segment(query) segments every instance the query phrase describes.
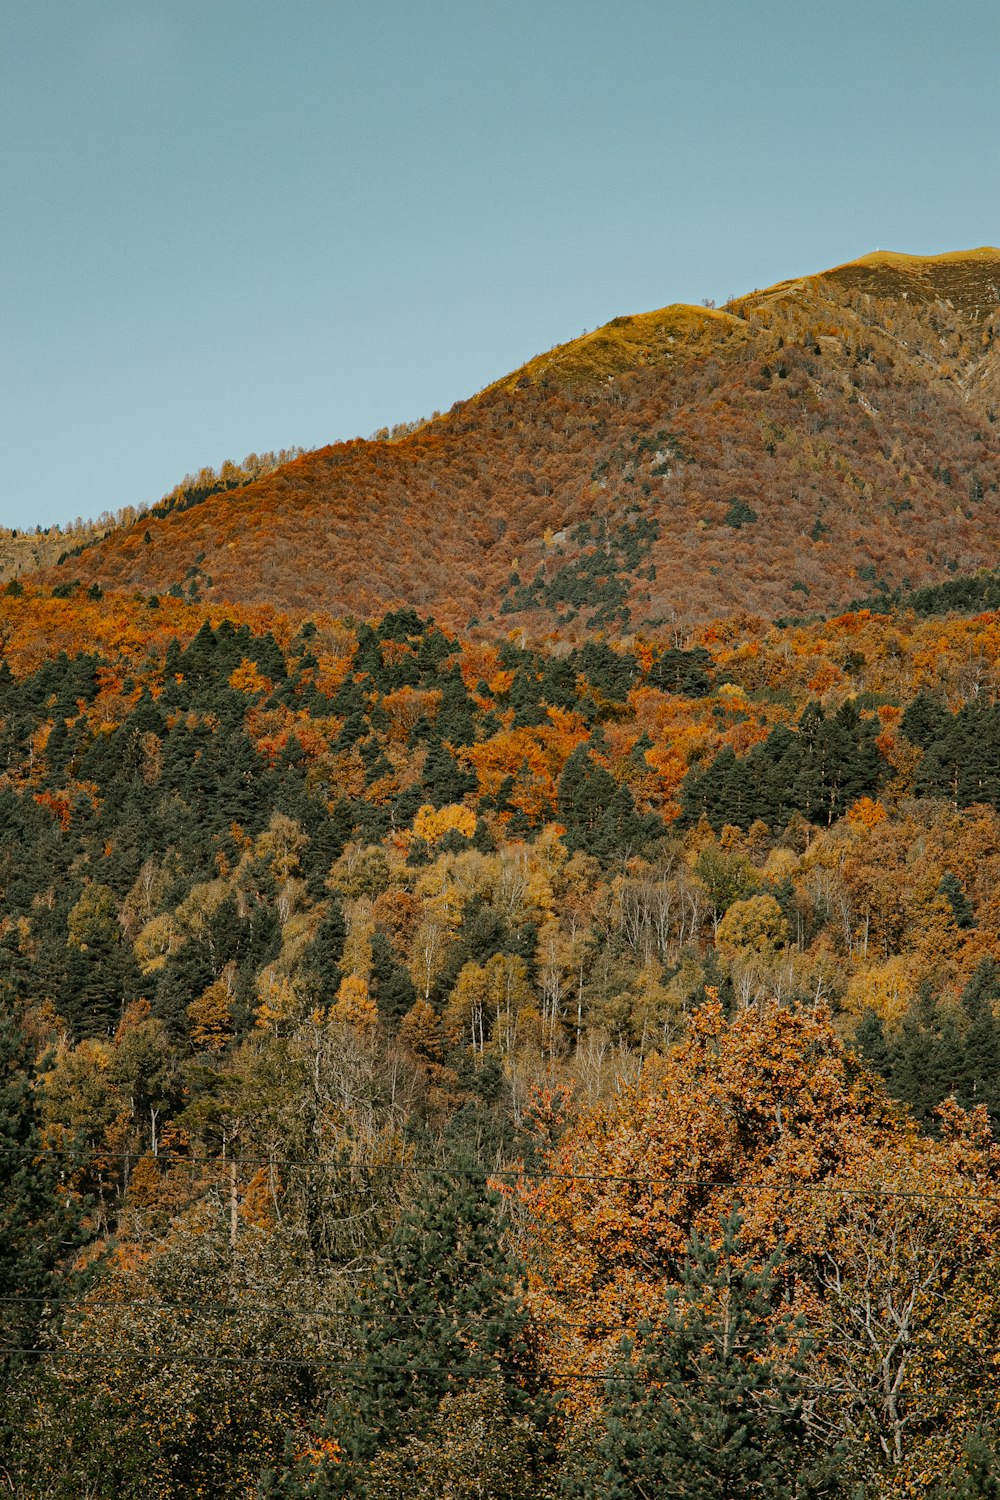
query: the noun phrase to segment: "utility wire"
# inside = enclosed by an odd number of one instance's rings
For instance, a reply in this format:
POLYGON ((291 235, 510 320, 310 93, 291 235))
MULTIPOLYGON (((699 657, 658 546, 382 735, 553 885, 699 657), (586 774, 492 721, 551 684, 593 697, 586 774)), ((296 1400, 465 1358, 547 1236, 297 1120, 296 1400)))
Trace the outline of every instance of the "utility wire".
MULTIPOLYGON (((357 1360, 315 1355, 293 1357, 196 1355, 174 1350, 141 1352, 133 1351, 80 1352, 72 1349, 22 1346, 0 1351, 6 1357, 64 1359, 116 1369, 128 1363, 160 1365, 170 1364, 222 1368, 296 1368, 357 1369, 357 1360)), ((651 1388, 656 1382, 641 1374, 606 1369, 591 1371, 570 1368, 544 1371, 491 1356, 484 1356, 496 1369, 539 1378, 552 1383, 571 1382, 651 1388)), ((419 1362, 366 1364, 366 1369, 379 1374, 424 1378, 434 1375, 468 1378, 452 1366, 419 1362)), ((943 1415, 958 1406, 969 1406, 972 1402, 969 1396, 927 1392, 936 1404, 932 1406, 919 1405, 923 1392, 901 1392, 901 1398, 914 1415, 943 1415)), ((802 1405, 823 1397, 833 1397, 857 1401, 873 1395, 844 1384, 815 1384, 805 1381, 799 1398, 802 1405)), ((757 1392, 762 1395, 781 1393, 775 1388, 757 1392)))
MULTIPOLYGON (((117 1160, 136 1163, 147 1158, 172 1171, 186 1166, 298 1168, 319 1168, 342 1173, 391 1173, 444 1178, 464 1177, 511 1183, 557 1181, 689 1189, 725 1190, 736 1193, 828 1193, 852 1196, 949 1202, 961 1208, 975 1203, 1000 1208, 1000 1183, 995 1198, 984 1194, 959 1196, 928 1189, 899 1189, 853 1182, 738 1182, 731 1180, 621 1173, 588 1173, 524 1167, 492 1168, 481 1166, 443 1166, 423 1163, 362 1161, 346 1162, 323 1158, 213 1157, 150 1156, 141 1152, 109 1152, 94 1150, 93 1156, 102 1161, 117 1160)), ((0 1154, 22 1154, 32 1158, 80 1155, 76 1148, 43 1148, 0 1146, 0 1154)), ((94 1164, 90 1162, 73 1164, 82 1170, 94 1164)))
MULTIPOLYGON (((212 1300, 188 1299, 172 1302, 148 1298, 111 1298, 92 1301, 51 1297, 0 1296, 0 1307, 51 1307, 100 1314, 112 1309, 141 1309, 155 1313, 180 1313, 192 1316, 200 1313, 271 1315, 285 1315, 365 1327, 380 1326, 380 1319, 366 1312, 345 1308, 324 1309, 305 1303, 262 1304, 253 1302, 233 1303, 212 1300)), ((390 1311, 386 1321, 420 1330, 444 1330, 456 1333, 476 1332, 489 1323, 492 1314, 485 1308, 478 1314, 463 1313, 456 1319, 443 1310, 424 1316, 410 1315, 390 1311)), ((614 1323, 589 1316, 547 1315, 539 1314, 539 1321, 545 1329, 587 1329, 594 1339, 627 1333, 623 1318, 614 1323)), ((970 1351, 969 1339, 924 1339, 915 1337, 910 1347, 924 1352, 970 1351)), ((664 1319, 639 1316, 628 1320, 648 1327, 652 1333, 659 1333, 671 1326, 664 1319)), ((517 1310, 525 1314, 526 1326, 532 1325, 530 1309, 523 1305, 517 1310)), ((802 1337, 814 1343, 807 1331, 802 1337)))

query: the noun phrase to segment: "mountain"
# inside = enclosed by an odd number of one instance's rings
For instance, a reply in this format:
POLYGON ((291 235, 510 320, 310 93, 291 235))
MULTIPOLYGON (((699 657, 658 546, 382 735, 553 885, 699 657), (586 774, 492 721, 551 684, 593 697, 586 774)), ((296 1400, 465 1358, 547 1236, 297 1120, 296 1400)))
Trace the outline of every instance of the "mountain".
POLYGON ((225 600, 369 616, 406 603, 456 626, 577 638, 596 628, 616 635, 690 625, 741 610, 771 617, 833 611, 862 595, 933 584, 995 563, 1000 534, 1000 465, 995 424, 1000 404, 1000 250, 987 248, 926 258, 884 252, 733 300, 724 308, 675 306, 623 318, 543 354, 400 440, 346 442, 305 454, 248 484, 151 514, 66 558, 40 581, 225 600))
POLYGON ((804 1493, 834 1482, 875 1496, 995 1494, 1000 1241, 1000 568, 960 569, 991 561, 997 522, 996 251, 924 261, 883 254, 711 308, 672 308, 624 319, 539 357, 421 429, 308 454, 264 454, 189 476, 149 513, 47 538, 0 537, 39 566, 58 544, 57 565, 0 589, 0 1193, 3 1246, 0 1444, 8 1493, 52 1497, 388 1495, 632 1493, 637 1453, 651 1493, 669 1492, 680 1462, 702 1493, 804 1493), (822 605, 862 591, 878 606, 823 616, 822 605), (739 1421, 766 1379, 772 1421, 739 1421), (495 639, 441 625, 478 614, 495 639), (770 622, 748 612, 791 607, 813 618, 770 622))
MULTIPOLYGON (((67 528, 56 525, 27 531, 0 527, 0 582, 5 582, 57 564, 63 555, 78 548, 82 551, 113 529, 116 520, 108 516, 92 522, 79 521, 67 528)), ((134 508, 126 513, 129 523, 136 515, 134 508)))

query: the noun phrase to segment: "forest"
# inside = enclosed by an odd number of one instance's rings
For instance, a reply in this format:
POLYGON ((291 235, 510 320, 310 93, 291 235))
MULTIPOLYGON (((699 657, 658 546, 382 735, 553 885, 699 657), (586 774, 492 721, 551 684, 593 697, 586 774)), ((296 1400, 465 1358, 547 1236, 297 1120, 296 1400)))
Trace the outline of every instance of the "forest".
POLYGON ((780 625, 743 611, 687 631, 591 631, 583 641, 452 630, 407 605, 366 621, 331 614, 23 578, 0 592, 0 1360, 0 1493, 47 1497, 452 1497, 843 1496, 855 1500, 996 1495, 1000 1326, 1000 624, 980 583, 780 625))
POLYGON ((742 609, 770 618, 836 614, 870 596, 876 607, 996 565, 1000 469, 994 429, 1000 407, 997 302, 1000 250, 940 258, 876 257, 737 299, 723 310, 677 306, 613 319, 602 328, 542 355, 431 420, 301 454, 265 454, 190 476, 149 511, 35 561, 48 585, 143 592, 374 619, 409 606, 453 629, 502 640, 512 628, 581 645, 593 634, 687 633, 742 609))

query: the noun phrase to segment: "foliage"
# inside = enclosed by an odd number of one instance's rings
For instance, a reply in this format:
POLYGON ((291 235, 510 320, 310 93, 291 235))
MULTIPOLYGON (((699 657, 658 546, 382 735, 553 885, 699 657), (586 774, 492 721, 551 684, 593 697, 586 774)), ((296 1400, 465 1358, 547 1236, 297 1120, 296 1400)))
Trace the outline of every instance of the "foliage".
POLYGON ((298 456, 266 455, 191 476, 151 511, 79 537, 53 581, 82 595, 91 585, 171 599, 255 602, 369 618, 419 604, 455 628, 474 620, 499 638, 511 626, 580 643, 588 630, 648 632, 676 627, 682 639, 699 623, 744 610, 769 618, 800 612, 803 588, 818 611, 835 612, 857 596, 859 577, 879 584, 866 606, 876 610, 985 609, 997 602, 988 577, 960 587, 953 575, 993 569, 996 551, 995 500, 1000 471, 989 428, 995 415, 996 251, 904 269, 857 264, 752 294, 719 311, 675 306, 624 318, 538 357, 481 393, 392 442, 355 440, 298 456))
POLYGON ((740 1252, 740 1215, 736 1210, 722 1221, 723 1234, 718 1248, 695 1233, 686 1248, 680 1287, 670 1288, 664 1316, 656 1322, 639 1321, 634 1345, 628 1338, 608 1385, 600 1438, 579 1492, 596 1500, 622 1500, 649 1495, 700 1497, 746 1496, 789 1497, 807 1492, 799 1477, 806 1464, 808 1442, 804 1413, 802 1329, 780 1311, 779 1259, 776 1254, 759 1270, 745 1263, 740 1252))

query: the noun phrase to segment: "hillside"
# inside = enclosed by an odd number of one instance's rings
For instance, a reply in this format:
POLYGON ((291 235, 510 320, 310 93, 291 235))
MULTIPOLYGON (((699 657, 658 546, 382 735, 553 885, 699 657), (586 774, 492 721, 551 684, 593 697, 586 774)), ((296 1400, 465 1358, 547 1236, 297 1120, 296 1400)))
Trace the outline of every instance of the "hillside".
MULTIPOLYGON (((797 627, 730 621, 707 627, 692 650, 591 641, 573 652, 456 637, 407 610, 368 624, 119 594, 58 597, 28 585, 0 593, 0 1182, 6 1240, 0 1346, 6 1401, 0 1439, 10 1494, 152 1500, 476 1495, 551 1500, 623 1421, 650 1430, 645 1379, 608 1380, 625 1338, 676 1327, 678 1296, 720 1286, 726 1322, 749 1269, 781 1263, 781 1283, 741 1311, 742 1379, 773 1381, 767 1361, 782 1360, 796 1443, 852 1487, 783 1491, 897 1500, 990 1493, 948 1480, 979 1433, 996 1453, 1000 1250, 1000 615, 970 611, 996 595, 997 575, 913 598, 895 615, 859 611, 797 627), (713 1282, 704 1247, 740 1206, 744 1239, 727 1251, 737 1275, 713 1282), (787 1367, 788 1340, 775 1309, 807 1334, 808 1362, 787 1367), (414 1488, 412 1454, 435 1483, 414 1488), (858 1357, 859 1323, 875 1354, 858 1357)), ((698 1413, 735 1410, 744 1465, 745 1405, 723 1406, 695 1366, 698 1413)))
POLYGON ((535 359, 400 441, 343 443, 304 455, 251 483, 124 527, 44 575, 44 581, 178 595, 370 616, 408 603, 453 625, 579 638, 589 627, 624 635, 638 629, 680 628, 743 608, 770 617, 829 611, 873 590, 925 586, 995 562, 1000 533, 1000 465, 994 425, 1000 402, 1000 250, 986 249, 926 259, 882 253, 737 299, 725 310, 672 306, 612 323, 535 359))
POLYGON ((88 547, 115 528, 131 522, 136 512, 130 511, 125 513, 128 519, 127 523, 110 516, 103 517, 94 522, 78 522, 65 529, 58 525, 26 531, 15 528, 0 527, 0 582, 5 582, 57 564, 63 555, 74 550, 88 547))

